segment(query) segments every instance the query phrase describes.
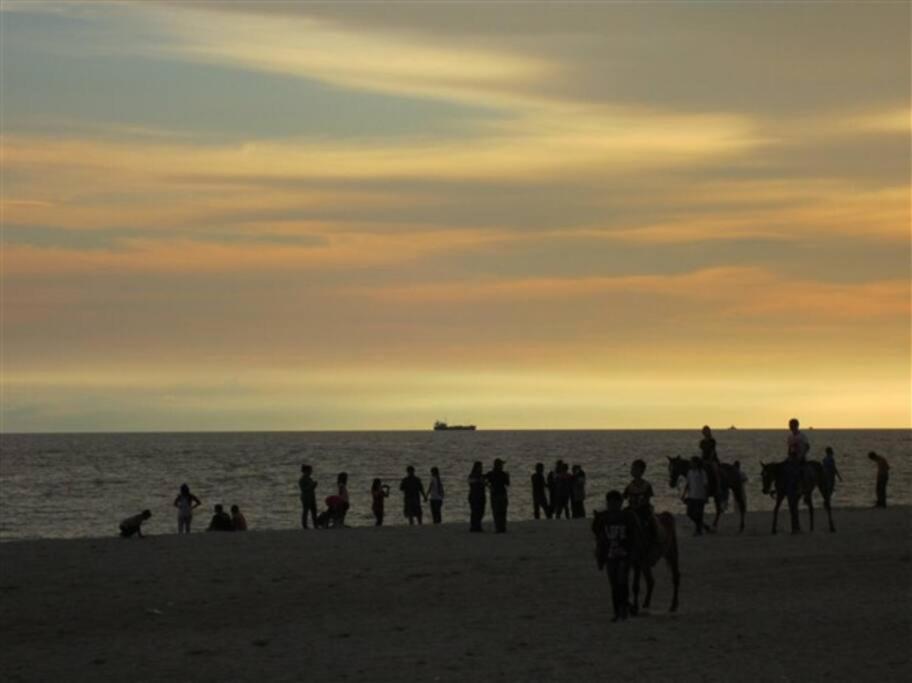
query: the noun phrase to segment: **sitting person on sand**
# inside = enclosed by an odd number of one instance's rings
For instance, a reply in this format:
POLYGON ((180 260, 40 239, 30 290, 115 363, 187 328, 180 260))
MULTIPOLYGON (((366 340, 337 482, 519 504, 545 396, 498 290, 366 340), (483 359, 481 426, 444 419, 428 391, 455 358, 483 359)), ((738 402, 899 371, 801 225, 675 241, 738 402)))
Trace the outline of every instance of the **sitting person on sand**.
POLYGON ((222 504, 216 504, 214 507, 214 514, 206 531, 233 531, 234 529, 231 517, 224 510, 222 504))
POLYGON ((232 505, 230 509, 231 513, 232 527, 234 531, 246 531, 248 528, 246 519, 239 509, 239 505, 232 505))
POLYGON ((141 527, 142 523, 151 517, 151 512, 147 509, 136 515, 127 518, 122 521, 119 526, 121 538, 129 538, 135 534, 139 538, 143 538, 141 527))
POLYGON ((326 528, 343 526, 344 515, 348 508, 348 504, 340 495, 332 495, 325 498, 326 509, 316 517, 315 528, 326 528))

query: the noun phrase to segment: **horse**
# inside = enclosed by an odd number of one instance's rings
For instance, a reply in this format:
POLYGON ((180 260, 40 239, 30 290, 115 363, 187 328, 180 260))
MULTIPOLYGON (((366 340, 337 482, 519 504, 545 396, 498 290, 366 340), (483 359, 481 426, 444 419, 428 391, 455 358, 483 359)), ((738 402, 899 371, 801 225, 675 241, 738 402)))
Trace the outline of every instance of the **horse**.
MULTIPOLYGON (((635 616, 639 610, 639 588, 641 573, 646 581, 646 593, 641 607, 649 609, 655 581, 651 570, 661 559, 665 559, 672 574, 673 590, 670 612, 674 612, 678 609, 680 579, 678 545, 674 518, 668 511, 653 516, 656 530, 655 535, 647 528, 643 520, 631 509, 627 507, 624 511, 631 523, 627 525, 632 531, 630 561, 630 566, 633 571, 633 601, 629 607, 630 614, 635 616)), ((607 546, 603 541, 604 513, 596 513, 593 523, 593 530, 597 538, 596 554, 600 568, 606 564, 604 554, 607 550, 607 546)))
MULTIPOLYGON (((800 491, 789 497, 789 508, 792 521, 793 533, 799 532, 797 499, 799 492, 807 505, 809 513, 810 531, 814 529, 813 491, 817 487, 823 498, 823 504, 828 516, 829 530, 835 532, 830 502, 832 491, 821 463, 816 461, 807 461, 801 470, 800 491)), ((782 462, 761 464, 762 490, 764 494, 777 496, 773 512, 772 533, 777 533, 778 512, 782 501, 789 493, 789 467, 793 465, 787 460, 782 462)))
MULTIPOLYGON (((721 477, 732 492, 739 510, 740 518, 739 533, 743 532, 745 524, 746 502, 746 494, 741 476, 740 470, 732 464, 720 463, 719 470, 721 477)), ((690 461, 679 456, 668 457, 669 483, 670 488, 676 488, 680 477, 685 477, 690 468, 690 461)), ((720 482, 716 482, 713 498, 716 513, 711 527, 715 530, 723 510, 723 499, 721 493, 722 487, 720 482)))

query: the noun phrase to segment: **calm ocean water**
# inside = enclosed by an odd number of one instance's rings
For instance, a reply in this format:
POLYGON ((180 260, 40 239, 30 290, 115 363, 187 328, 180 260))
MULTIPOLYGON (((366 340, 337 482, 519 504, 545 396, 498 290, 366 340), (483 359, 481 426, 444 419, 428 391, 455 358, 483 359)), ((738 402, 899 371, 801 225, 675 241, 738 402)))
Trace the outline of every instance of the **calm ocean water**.
MULTIPOLYGON (((512 431, 428 432, 196 433, 112 434, 0 434, 0 540, 115 535, 120 519, 149 507, 154 515, 145 527, 150 534, 176 533, 176 512, 172 505, 180 484, 186 481, 204 504, 194 520, 194 532, 205 529, 214 503, 239 504, 252 529, 297 528, 300 516, 297 482, 302 461, 314 465, 320 501, 333 490, 336 473, 347 470, 352 507, 347 522, 353 526, 372 524, 369 489, 374 476, 392 485, 393 493, 387 505, 387 524, 403 524, 397 488, 406 466, 412 463, 426 483, 430 466, 439 466, 446 490, 444 521, 468 520, 466 476, 474 459, 483 461, 487 470, 495 457, 503 457, 512 479, 509 518, 519 520, 531 518, 530 474, 537 461, 546 463, 546 472, 557 458, 582 465, 588 476, 587 511, 598 505, 609 488, 622 488, 629 479, 629 463, 638 456, 648 463, 647 476, 657 493, 656 509, 684 511, 675 491, 669 488, 665 456, 698 454, 699 431, 512 431)), ((875 467, 865 456, 870 449, 885 455, 891 463, 890 503, 912 504, 912 433, 908 430, 810 430, 811 457, 819 460, 826 445, 833 446, 844 482, 837 487, 834 503, 838 506, 867 506, 873 504, 875 467)), ((782 459, 785 449, 786 430, 720 430, 716 434, 720 456, 725 463, 739 459, 748 476, 748 510, 771 510, 771 501, 760 492, 759 462, 782 459)), ((725 515, 723 524, 734 524, 733 515, 725 515)))

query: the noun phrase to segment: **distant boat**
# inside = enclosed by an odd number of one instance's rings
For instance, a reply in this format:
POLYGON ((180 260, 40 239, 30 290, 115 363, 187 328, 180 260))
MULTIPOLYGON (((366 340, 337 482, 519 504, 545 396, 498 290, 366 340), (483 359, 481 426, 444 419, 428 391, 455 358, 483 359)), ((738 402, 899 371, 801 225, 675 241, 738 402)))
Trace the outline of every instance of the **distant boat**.
POLYGON ((475 425, 449 425, 445 422, 441 421, 435 421, 433 429, 436 431, 463 430, 473 431, 477 429, 475 425))

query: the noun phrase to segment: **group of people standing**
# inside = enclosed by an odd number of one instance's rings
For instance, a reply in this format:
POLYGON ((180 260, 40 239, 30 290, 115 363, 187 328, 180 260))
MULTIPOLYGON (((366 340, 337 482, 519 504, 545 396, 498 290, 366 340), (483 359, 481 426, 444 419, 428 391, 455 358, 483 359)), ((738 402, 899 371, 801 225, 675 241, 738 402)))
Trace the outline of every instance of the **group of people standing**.
MULTIPOLYGON (((736 478, 724 477, 711 427, 703 426, 699 449, 701 455, 691 458, 682 499, 687 507, 687 515, 695 523, 695 536, 711 531, 703 522, 705 505, 712 496, 724 507, 729 487, 745 483, 747 479, 737 460, 732 463, 736 478)), ((535 519, 586 518, 586 473, 580 465, 571 466, 559 459, 546 476, 543 463, 537 463, 531 476, 532 510, 535 519)), ((489 497, 495 531, 502 534, 506 529, 510 476, 504 469, 505 462, 498 457, 486 473, 481 461, 474 462, 467 479, 471 532, 480 532, 489 497)), ((324 499, 325 509, 318 513, 316 490, 318 485, 311 464, 302 464, 299 482, 302 528, 325 528, 345 525, 346 515, 350 507, 347 472, 339 472, 334 491, 324 499)), ((432 467, 427 489, 410 464, 399 486, 403 499, 403 513, 410 525, 423 523, 423 502, 429 503, 434 524, 441 524, 445 491, 438 467, 432 467)), ((810 444, 797 419, 789 422, 786 463, 790 472, 788 486, 797 490, 800 485, 810 444)), ((622 495, 636 508, 648 509, 653 492, 651 486, 642 476, 645 471, 645 462, 637 459, 632 466, 633 480, 622 495)), ((190 533, 194 511, 203 504, 190 490, 188 484, 183 484, 173 504, 177 509, 178 534, 190 533)), ((247 529, 247 521, 237 505, 232 505, 228 515, 221 504, 216 504, 207 531, 243 531, 247 529)), ((385 503, 390 494, 390 487, 377 477, 371 485, 371 509, 377 526, 381 526, 385 518, 385 503)), ((886 507, 886 493, 890 467, 885 458, 872 451, 867 455, 877 466, 876 507, 886 507)), ((833 448, 827 447, 821 463, 828 492, 832 492, 842 477, 836 465, 833 448)), ((122 537, 142 536, 141 525, 152 516, 148 509, 121 521, 120 530, 122 537)))
POLYGON ((535 519, 540 519, 542 513, 548 518, 586 518, 585 506, 586 492, 586 475, 581 466, 575 464, 571 467, 559 459, 552 470, 545 477, 543 463, 537 463, 531 477, 533 504, 533 514, 535 519))
MULTIPOLYGON (((300 496, 302 507, 301 525, 303 529, 309 529, 308 520, 312 520, 314 528, 345 527, 345 517, 351 505, 347 485, 349 475, 345 472, 338 473, 336 481, 336 491, 324 499, 326 509, 318 515, 316 492, 318 484, 313 478, 313 467, 303 463, 299 482, 300 496)), ((431 467, 429 487, 426 491, 420 478, 415 475, 415 468, 408 465, 405 477, 401 480, 399 488, 403 495, 403 512, 410 525, 423 523, 422 500, 430 503, 433 522, 437 524, 442 523, 442 509, 444 497, 444 487, 437 467, 431 467)), ((385 500, 390 496, 390 487, 379 478, 374 478, 371 488, 371 507, 376 526, 382 526, 385 518, 385 500)))

